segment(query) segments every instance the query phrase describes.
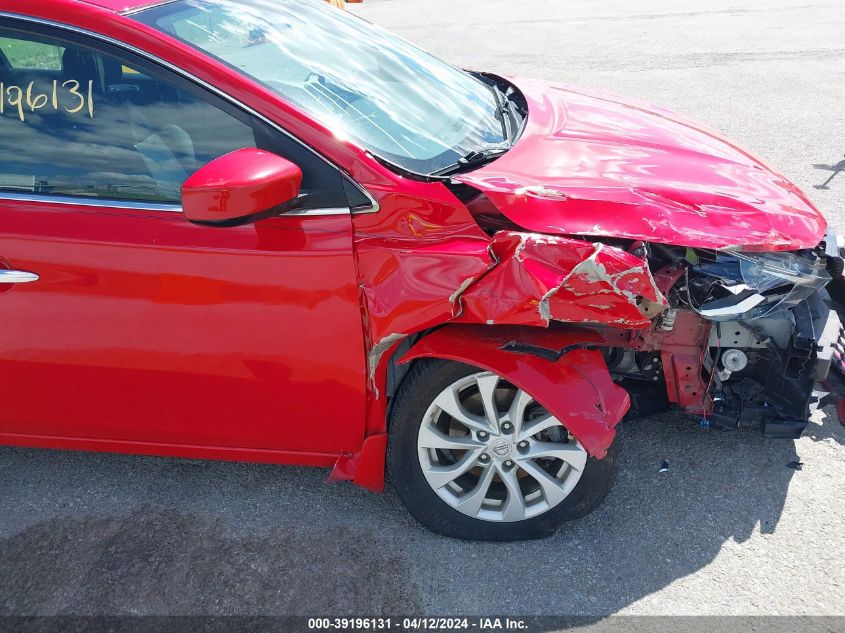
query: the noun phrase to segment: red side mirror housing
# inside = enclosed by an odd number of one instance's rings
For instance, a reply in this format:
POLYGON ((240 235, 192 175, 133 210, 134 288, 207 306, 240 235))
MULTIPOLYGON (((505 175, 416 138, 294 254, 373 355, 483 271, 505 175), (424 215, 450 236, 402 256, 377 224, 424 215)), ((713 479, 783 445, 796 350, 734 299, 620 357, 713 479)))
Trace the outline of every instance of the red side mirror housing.
POLYGON ((303 174, 297 165, 273 153, 253 148, 244 148, 222 156, 206 164, 187 179, 182 186, 181 195, 183 211, 187 219, 195 223, 228 226, 242 224, 259 219, 264 214, 268 214, 281 205, 295 200, 299 195, 303 174))

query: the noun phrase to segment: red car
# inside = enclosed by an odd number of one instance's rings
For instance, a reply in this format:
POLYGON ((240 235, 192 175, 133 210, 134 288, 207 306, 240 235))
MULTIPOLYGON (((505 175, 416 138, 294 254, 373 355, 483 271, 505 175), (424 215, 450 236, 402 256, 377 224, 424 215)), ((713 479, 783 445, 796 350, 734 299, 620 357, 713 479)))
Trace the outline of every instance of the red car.
POLYGON ((0 444, 332 467, 332 478, 381 491, 386 474, 413 515, 432 530, 459 538, 505 540, 542 536, 597 507, 609 489, 617 463, 614 439, 619 421, 675 408, 717 428, 757 427, 770 437, 798 438, 818 400, 813 391, 837 358, 842 328, 826 287, 844 268, 837 238, 804 194, 764 162, 717 134, 666 110, 571 86, 461 71, 350 14, 313 0, 0 0, 0 444))

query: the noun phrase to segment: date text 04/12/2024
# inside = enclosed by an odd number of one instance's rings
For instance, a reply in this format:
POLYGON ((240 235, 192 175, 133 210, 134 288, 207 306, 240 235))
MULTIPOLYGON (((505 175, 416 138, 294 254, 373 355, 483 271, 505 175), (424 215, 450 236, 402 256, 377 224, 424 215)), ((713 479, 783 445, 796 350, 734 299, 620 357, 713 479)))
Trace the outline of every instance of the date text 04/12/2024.
POLYGON ((53 80, 50 87, 46 91, 42 89, 36 90, 36 82, 32 81, 25 86, 11 85, 0 82, 0 115, 5 114, 7 108, 13 108, 20 121, 25 123, 27 114, 35 113, 46 108, 55 112, 63 111, 72 114, 82 113, 90 118, 94 117, 93 81, 82 82, 72 79, 61 82, 53 80), (63 104, 67 100, 72 100, 67 105, 63 104))
POLYGON ((359 618, 308 618, 308 630, 344 630, 355 631, 370 630, 433 631, 469 630, 484 631, 525 630, 529 627, 526 622, 518 618, 480 617, 473 618, 451 617, 405 617, 399 618, 381 617, 359 618))

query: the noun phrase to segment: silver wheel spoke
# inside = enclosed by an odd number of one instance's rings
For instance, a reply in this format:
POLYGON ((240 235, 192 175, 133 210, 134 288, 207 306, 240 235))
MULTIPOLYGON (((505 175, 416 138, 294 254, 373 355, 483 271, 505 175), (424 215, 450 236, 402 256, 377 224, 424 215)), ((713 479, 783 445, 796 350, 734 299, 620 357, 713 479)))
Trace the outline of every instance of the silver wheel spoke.
POLYGON ((418 443, 420 447, 427 448, 449 450, 471 450, 481 447, 482 443, 470 436, 451 436, 443 433, 427 424, 421 427, 419 432, 418 443))
POLYGON ((513 434, 518 442, 521 438, 522 427, 526 408, 534 400, 526 391, 519 389, 515 395, 508 412, 508 419, 513 426, 513 434))
POLYGON ((524 459, 528 460, 532 460, 539 457, 551 457, 560 459, 579 472, 583 471, 587 460, 587 452, 577 444, 562 444, 550 442, 533 442, 530 448, 524 459))
POLYGON ((481 447, 467 452, 455 463, 448 465, 432 465, 425 469, 425 476, 430 485, 436 490, 448 484, 456 479, 476 465, 477 459, 482 451, 481 447))
POLYGON ((476 380, 489 426, 492 432, 498 434, 499 432, 499 415, 495 401, 495 392, 499 382, 499 377, 494 374, 481 374, 476 380))
POLYGON ((549 413, 533 420, 527 421, 522 424, 521 433, 517 438, 517 441, 530 437, 546 429, 561 425, 558 419, 549 413))
POLYGON ((475 487, 459 499, 456 508, 470 515, 477 515, 480 510, 496 471, 492 465, 487 465, 483 470, 475 487))
POLYGON ((538 482, 544 497, 549 506, 552 507, 561 502, 568 495, 569 491, 565 489, 560 482, 531 460, 526 460, 519 464, 526 472, 538 482))
POLYGON ((497 469, 500 476, 506 487, 508 496, 503 508, 503 520, 508 521, 518 521, 525 518, 525 501, 520 487, 516 467, 508 470, 497 464, 497 469))
POLYGON ((471 430, 489 432, 495 431, 490 426, 486 419, 469 413, 465 411, 459 399, 459 394, 457 389, 453 388, 445 391, 438 396, 434 403, 437 407, 471 430))

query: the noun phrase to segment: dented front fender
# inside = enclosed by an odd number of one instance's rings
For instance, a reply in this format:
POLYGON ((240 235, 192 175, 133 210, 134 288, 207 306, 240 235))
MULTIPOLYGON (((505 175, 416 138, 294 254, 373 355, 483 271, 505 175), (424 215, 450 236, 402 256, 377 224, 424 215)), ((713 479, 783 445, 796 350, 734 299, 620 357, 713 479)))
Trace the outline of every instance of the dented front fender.
POLYGON ((605 456, 615 436, 615 428, 630 406, 628 393, 612 381, 601 353, 595 346, 603 341, 596 333, 575 327, 550 331, 521 327, 491 327, 452 324, 443 327, 422 339, 402 357, 401 364, 420 358, 438 358, 465 363, 493 372, 529 394, 559 420, 580 443, 591 456, 599 459, 605 456))

